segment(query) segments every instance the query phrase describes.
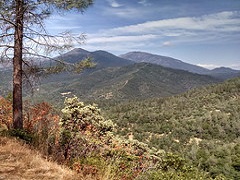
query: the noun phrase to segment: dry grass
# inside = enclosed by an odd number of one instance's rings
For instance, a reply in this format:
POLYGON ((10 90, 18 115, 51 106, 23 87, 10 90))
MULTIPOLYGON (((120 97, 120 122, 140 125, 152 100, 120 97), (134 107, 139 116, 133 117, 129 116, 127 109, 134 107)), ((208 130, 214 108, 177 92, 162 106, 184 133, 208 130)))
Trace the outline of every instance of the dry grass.
POLYGON ((41 157, 41 155, 30 149, 25 145, 16 140, 4 137, 0 137, 0 180, 58 180, 75 180, 90 179, 76 173, 65 167, 59 165, 53 162, 50 162, 45 159, 41 157))

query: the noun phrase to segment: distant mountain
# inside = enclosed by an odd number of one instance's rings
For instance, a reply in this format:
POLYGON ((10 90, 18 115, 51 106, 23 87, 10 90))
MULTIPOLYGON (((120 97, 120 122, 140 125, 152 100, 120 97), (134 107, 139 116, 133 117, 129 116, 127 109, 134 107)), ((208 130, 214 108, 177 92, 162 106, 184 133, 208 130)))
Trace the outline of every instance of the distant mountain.
POLYGON ((223 73, 221 74, 228 73, 239 73, 240 71, 239 70, 235 70, 230 68, 224 67, 218 67, 220 68, 216 68, 212 70, 211 69, 211 73, 223 73))
MULTIPOLYGON (((126 57, 125 55, 119 57, 105 51, 98 51, 90 52, 80 48, 77 48, 56 58, 72 63, 75 63, 90 56, 97 65, 97 67, 82 74, 75 74, 67 72, 52 75, 43 79, 39 88, 38 95, 42 94, 44 98, 49 95, 55 99, 59 98, 60 93, 69 92, 75 94, 84 99, 121 99, 146 98, 153 97, 168 96, 186 91, 190 89, 211 83, 219 82, 216 78, 210 77, 211 73, 216 73, 218 78, 218 72, 221 70, 212 70, 212 71, 193 65, 185 63, 179 60, 167 57, 138 52, 128 53, 128 55, 132 55, 132 59, 136 60, 127 60, 121 57, 126 57), (193 73, 182 70, 178 70, 183 68, 193 71, 193 73), (147 61, 152 63, 135 63, 141 61, 147 61), (199 75, 203 72, 209 76, 199 75), (156 65, 162 63, 163 66, 156 65), (170 68, 162 67, 167 66, 172 67, 170 68)), ((0 77, 0 81, 5 83, 0 85, 0 92, 6 92, 5 89, 10 84, 8 79, 2 76, 0 77)), ((229 69, 225 69, 225 72, 229 72, 229 69)), ((221 73, 224 72, 222 68, 221 73)))
MULTIPOLYGON (((114 55, 108 52, 100 50, 92 52, 87 51, 81 48, 76 48, 68 52, 54 58, 55 59, 63 61, 70 63, 76 63, 84 59, 89 57, 93 59, 91 60, 96 63, 97 63, 97 69, 101 68, 112 67, 118 67, 127 65, 134 64, 134 62, 120 57, 114 55)), ((38 59, 40 58, 37 59, 30 62, 37 63, 38 65, 39 61, 43 66, 49 65, 49 63, 53 64, 56 62, 49 61, 45 59, 38 59)), ((0 63, 0 71, 3 71, 12 66, 10 65, 12 64, 7 65, 0 63)))
POLYGON ((234 70, 230 68, 222 67, 211 70, 195 65, 183 62, 183 61, 169 57, 142 52, 130 52, 119 56, 120 57, 131 60, 137 63, 140 62, 146 62, 156 64, 175 69, 179 69, 199 74, 209 75, 213 77, 218 78, 223 80, 240 76, 240 71, 238 70, 234 70))
POLYGON ((114 55, 108 52, 99 50, 99 51, 90 52, 80 48, 76 48, 60 56, 56 57, 58 59, 71 63, 75 63, 84 59, 88 57, 92 58, 93 62, 97 63, 97 69, 101 68, 110 67, 118 67, 133 64, 134 62, 122 58, 114 55))
POLYGON ((12 63, 11 60, 5 59, 1 57, 0 60, 0 71, 2 71, 10 69, 12 67, 12 63))
POLYGON ((186 63, 180 60, 165 56, 157 55, 144 52, 131 52, 121 55, 120 56, 120 57, 131 60, 138 63, 140 62, 144 62, 161 65, 162 66, 171 68, 175 69, 179 69, 187 71, 194 73, 202 74, 206 74, 210 71, 208 69, 194 65, 186 63))
MULTIPOLYGON (((188 72, 165 68, 161 66, 143 63, 135 64, 135 62, 119 57, 105 51, 98 51, 90 52, 80 48, 77 48, 62 55, 57 58, 70 63, 75 63, 87 57, 91 57, 93 61, 97 63, 97 67, 85 74, 74 74, 66 72, 65 73, 55 74, 43 79, 39 88, 46 98, 50 93, 52 97, 57 96, 64 92, 70 92, 86 99, 90 98, 97 99, 105 98, 106 99, 111 98, 115 99, 144 98, 160 96, 168 96, 186 91, 186 90, 206 84, 216 82, 215 79, 205 76, 201 76, 194 74, 188 72)), ((6 82, 1 91, 3 92, 9 80, 5 78, 3 82, 6 82)))
POLYGON ((138 63, 122 67, 112 67, 98 70, 83 76, 67 76, 60 79, 52 79, 52 81, 46 81, 40 88, 40 93, 44 97, 48 96, 52 98, 59 99, 61 93, 70 92, 85 100, 112 99, 116 100, 133 99, 143 99, 155 97, 171 96, 188 90, 194 88, 219 81, 209 76, 194 74, 189 72, 167 68, 157 65, 146 63, 138 63))
POLYGON ((240 77, 240 70, 235 70, 230 68, 222 67, 218 67, 220 68, 216 68, 212 70, 207 74, 209 75, 217 78, 224 79, 228 79, 236 77, 240 77))

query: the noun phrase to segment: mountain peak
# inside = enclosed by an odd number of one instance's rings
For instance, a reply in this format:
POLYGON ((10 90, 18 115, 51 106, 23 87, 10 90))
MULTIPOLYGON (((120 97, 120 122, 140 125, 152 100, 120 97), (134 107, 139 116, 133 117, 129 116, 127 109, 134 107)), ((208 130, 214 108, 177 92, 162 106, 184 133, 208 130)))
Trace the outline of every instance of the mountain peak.
POLYGON ((65 54, 79 54, 79 53, 83 54, 87 54, 91 53, 81 48, 75 48, 70 51, 65 54))
POLYGON ((66 53, 61 55, 60 58, 67 62, 71 63, 75 63, 80 61, 88 57, 92 58, 93 62, 97 63, 97 67, 96 68, 112 67, 130 65, 128 64, 133 64, 133 62, 129 60, 124 59, 114 55, 106 51, 100 50, 92 52, 87 51, 81 48, 76 48, 66 53))
POLYGON ((211 70, 212 72, 223 73, 239 73, 240 71, 240 70, 236 70, 228 67, 217 67, 219 68, 215 68, 211 70))
POLYGON ((170 68, 183 70, 188 71, 193 73, 204 74, 205 74, 210 71, 209 70, 202 67, 201 67, 183 62, 183 61, 170 57, 153 54, 144 52, 133 51, 135 52, 131 52, 121 55, 120 57, 131 60, 135 62, 145 62, 159 65, 170 68))

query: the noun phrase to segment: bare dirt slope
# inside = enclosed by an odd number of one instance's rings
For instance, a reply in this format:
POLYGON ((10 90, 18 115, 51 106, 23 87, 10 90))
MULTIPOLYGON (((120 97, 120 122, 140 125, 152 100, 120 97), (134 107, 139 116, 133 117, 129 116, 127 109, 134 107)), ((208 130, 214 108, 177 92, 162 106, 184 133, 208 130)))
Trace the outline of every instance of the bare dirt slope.
POLYGON ((80 180, 84 178, 67 168, 59 165, 53 162, 50 162, 43 158, 39 154, 34 151, 29 149, 26 145, 22 144, 16 140, 0 136, 0 180, 58 180, 73 180, 77 179, 80 180))

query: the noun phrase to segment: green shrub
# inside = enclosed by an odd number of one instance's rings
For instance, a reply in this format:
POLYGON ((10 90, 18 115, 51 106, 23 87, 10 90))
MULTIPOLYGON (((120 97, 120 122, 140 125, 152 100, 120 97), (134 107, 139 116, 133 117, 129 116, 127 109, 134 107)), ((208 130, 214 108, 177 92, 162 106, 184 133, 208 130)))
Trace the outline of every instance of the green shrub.
POLYGON ((90 153, 90 154, 97 153, 102 145, 108 141, 114 126, 111 120, 106 120, 102 117, 100 113, 100 109, 95 104, 91 105, 84 105, 84 103, 79 101, 77 97, 71 98, 66 98, 65 102, 65 106, 62 110, 63 116, 60 121, 61 131, 60 143, 62 147, 64 157, 69 160, 78 156, 85 156, 90 153))

